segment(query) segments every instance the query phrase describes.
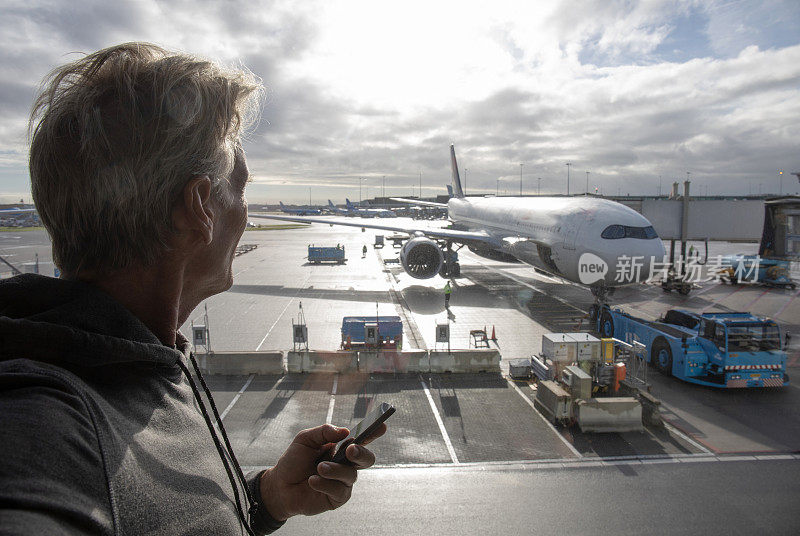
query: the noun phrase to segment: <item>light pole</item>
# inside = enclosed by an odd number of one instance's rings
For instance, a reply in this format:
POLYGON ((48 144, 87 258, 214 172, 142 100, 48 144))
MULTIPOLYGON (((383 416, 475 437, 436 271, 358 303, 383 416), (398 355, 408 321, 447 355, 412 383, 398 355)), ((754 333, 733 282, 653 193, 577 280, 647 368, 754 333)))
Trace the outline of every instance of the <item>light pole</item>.
POLYGON ((366 178, 360 177, 359 180, 359 206, 363 205, 362 204, 362 181, 366 180, 366 178))
POLYGON ((499 196, 499 186, 500 178, 496 179, 496 197, 499 196))
POLYGON ((382 197, 384 209, 386 206, 385 187, 385 174, 382 178, 382 197))
POLYGON ((420 170, 419 177, 419 199, 422 199, 422 173, 420 170))
POLYGON ((522 195, 522 177, 523 163, 520 163, 520 198, 522 195))
POLYGON ((779 195, 782 196, 782 181, 783 171, 781 170, 778 171, 779 181, 779 195))
POLYGON ((589 176, 590 172, 588 171, 586 171, 586 194, 588 197, 589 189, 589 176))
POLYGON ((568 170, 567 179, 567 196, 569 196, 570 190, 570 167, 572 164, 568 162, 566 165, 568 170))
POLYGON ((466 197, 467 191, 467 176, 468 168, 465 167, 464 170, 464 177, 463 192, 465 197, 466 197))
POLYGON ((537 196, 541 195, 540 194, 541 181, 542 179, 543 178, 539 177, 537 179, 538 182, 537 187, 537 196))

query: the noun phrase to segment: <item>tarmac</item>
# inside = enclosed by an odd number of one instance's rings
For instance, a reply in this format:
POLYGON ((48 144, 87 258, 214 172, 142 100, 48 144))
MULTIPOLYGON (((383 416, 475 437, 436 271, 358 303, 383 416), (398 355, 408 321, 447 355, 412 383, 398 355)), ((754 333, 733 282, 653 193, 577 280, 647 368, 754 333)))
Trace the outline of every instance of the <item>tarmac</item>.
MULTIPOLYGON (((769 488, 769 480, 788 479, 787 495, 773 499, 778 506, 796 501, 800 432, 800 291, 749 285, 732 286, 713 282, 702 283, 688 296, 664 292, 657 285, 647 284, 618 289, 609 302, 636 316, 654 320, 670 308, 749 311, 776 319, 785 331, 798 334, 790 345, 788 371, 793 383, 780 389, 716 390, 647 371, 653 395, 661 400, 665 427, 646 427, 644 432, 584 434, 576 428, 553 427, 532 407, 536 384, 507 377, 508 360, 539 353, 543 333, 589 331, 585 315, 594 300, 588 290, 536 273, 531 267, 490 261, 461 249, 462 276, 454 279, 449 313, 444 307, 443 279, 415 280, 402 271, 390 242, 382 249, 372 248, 376 231, 316 225, 246 232, 239 243, 258 246, 234 258, 234 287, 197 308, 180 330, 189 337, 192 324, 204 324, 206 304, 212 351, 285 351, 292 348, 292 323, 298 321, 301 302, 312 350, 338 349, 342 317, 354 315, 399 315, 404 323, 404 349, 436 349, 435 324, 450 322, 452 348, 469 348, 469 330, 495 331, 496 341, 489 343, 502 354, 500 374, 340 374, 212 375, 207 378, 239 461, 245 469, 273 465, 298 431, 327 422, 349 427, 358 422, 375 402, 390 402, 398 411, 388 422, 389 432, 370 446, 377 456, 377 468, 366 472, 357 503, 333 514, 331 534, 372 532, 360 524, 371 511, 391 516, 396 506, 426 513, 439 498, 462 517, 429 512, 428 528, 442 534, 482 532, 517 533, 497 526, 507 518, 518 528, 541 521, 556 522, 552 515, 512 514, 526 492, 539 498, 533 482, 578 493, 622 493, 626 486, 642 493, 679 489, 689 479, 697 489, 701 481, 688 461, 737 461, 741 463, 700 463, 715 497, 704 511, 722 508, 743 478, 762 491, 769 488), (308 264, 307 245, 337 246, 345 245, 347 261, 344 265, 308 264), (379 499, 389 486, 398 490, 390 505, 379 499), (478 506, 462 506, 451 494, 461 492, 478 506), (501 492, 475 491, 476 478, 501 492), (648 467, 650 463, 674 465, 677 469, 648 467), (492 516, 479 515, 488 508, 492 516)), ((0 254, 14 263, 30 262, 38 251, 42 267, 49 261, 49 240, 42 231, 0 233, 0 254)), ((752 533, 741 516, 729 516, 726 521, 690 523, 677 514, 675 532, 742 533, 752 533)), ((651 516, 664 519, 646 500, 638 513, 622 522, 620 533, 634 533, 651 516)), ((709 254, 756 253, 757 244, 711 244, 709 254)), ((784 510, 767 524, 783 534, 799 526, 792 514, 784 510)), ((702 511, 675 496, 663 508, 699 517, 702 511)), ((417 516, 404 512, 409 535, 428 533, 417 516)), ((612 527, 613 522, 607 511, 581 514, 612 527)), ((315 529, 312 521, 299 520, 295 527, 302 535, 315 529)), ((597 528, 586 520, 583 529, 597 528)), ((700 501, 700 491, 690 495, 700 501)))
MULTIPOLYGON (((372 248, 376 231, 316 225, 302 228, 246 232, 240 243, 259 246, 234 260, 235 284, 229 291, 207 300, 212 350, 267 351, 292 349, 292 322, 297 322, 302 302, 312 350, 331 350, 339 347, 341 318, 350 315, 399 315, 404 322, 404 348, 436 349, 435 324, 450 322, 452 348, 469 348, 469 330, 484 329, 497 335, 490 345, 502 352, 501 374, 372 374, 291 374, 280 377, 255 377, 224 419, 248 467, 272 463, 297 431, 328 420, 347 427, 359 421, 374 400, 391 402, 399 409, 389 424, 392 432, 373 445, 381 465, 393 467, 426 463, 503 462, 563 458, 724 453, 800 453, 800 388, 793 384, 781 389, 745 390, 714 390, 662 376, 651 368, 647 372, 655 396, 661 400, 666 427, 621 434, 582 434, 578 429, 551 427, 532 406, 535 384, 511 381, 506 375, 508 360, 539 353, 544 332, 589 331, 585 315, 594 300, 588 290, 536 273, 530 266, 502 263, 480 258, 463 248, 459 253, 463 274, 454 280, 449 312, 444 308, 443 279, 415 280, 392 261, 399 255, 389 242, 383 249, 372 248), (342 265, 313 265, 306 262, 307 245, 344 245, 348 261, 342 265), (362 258, 362 245, 368 245, 367 256, 362 258)), ((800 302, 795 291, 748 285, 734 286, 708 281, 687 296, 664 292, 655 284, 619 288, 610 302, 637 316, 653 320, 673 306, 693 310, 745 310, 775 318, 786 331, 800 333, 800 302)), ((212 387, 224 408, 249 380, 248 376, 212 377, 212 387)), ((756 244, 711 244, 709 254, 754 253, 756 244)), ((790 348, 789 375, 797 377, 799 336, 790 348)), ((204 323, 202 306, 182 328, 188 335, 191 322, 204 323)))

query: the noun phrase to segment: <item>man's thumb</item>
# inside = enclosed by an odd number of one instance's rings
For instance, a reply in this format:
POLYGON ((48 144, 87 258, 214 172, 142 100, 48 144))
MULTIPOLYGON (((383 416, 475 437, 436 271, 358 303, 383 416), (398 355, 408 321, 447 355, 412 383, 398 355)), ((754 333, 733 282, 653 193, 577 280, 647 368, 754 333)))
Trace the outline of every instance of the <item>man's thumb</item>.
POLYGON ((312 428, 303 430, 296 435, 294 442, 316 449, 330 443, 334 443, 344 439, 349 433, 349 429, 342 427, 337 427, 330 424, 326 424, 312 428))

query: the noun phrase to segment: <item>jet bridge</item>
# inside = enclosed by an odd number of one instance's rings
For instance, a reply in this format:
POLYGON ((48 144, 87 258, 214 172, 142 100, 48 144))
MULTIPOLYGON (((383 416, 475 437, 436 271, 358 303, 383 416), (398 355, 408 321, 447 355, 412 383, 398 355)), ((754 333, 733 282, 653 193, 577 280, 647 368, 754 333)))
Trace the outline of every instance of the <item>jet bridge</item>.
POLYGON ((765 200, 735 198, 699 199, 690 197, 690 181, 685 181, 683 195, 678 195, 677 182, 673 187, 673 191, 669 198, 618 199, 618 201, 638 211, 649 220, 662 240, 701 241, 756 242, 761 239, 765 218, 765 200))
POLYGON ((694 199, 690 196, 690 181, 685 181, 683 195, 678 195, 679 184, 675 182, 669 199, 657 198, 644 198, 619 200, 644 215, 652 224, 661 239, 670 241, 669 257, 673 266, 679 266, 679 273, 671 271, 666 280, 661 283, 665 290, 677 290, 687 295, 693 287, 683 279, 686 268, 684 263, 677 263, 676 254, 686 260, 687 241, 760 242, 759 256, 790 261, 800 261, 800 197, 792 196, 768 199, 742 199, 738 198, 694 199), (676 241, 680 250, 676 252, 676 241))

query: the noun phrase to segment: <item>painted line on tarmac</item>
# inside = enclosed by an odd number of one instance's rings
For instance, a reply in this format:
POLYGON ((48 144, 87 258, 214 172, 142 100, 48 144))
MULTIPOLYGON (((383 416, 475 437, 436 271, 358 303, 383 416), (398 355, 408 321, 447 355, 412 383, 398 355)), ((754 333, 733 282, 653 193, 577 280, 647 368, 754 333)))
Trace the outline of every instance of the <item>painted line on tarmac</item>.
POLYGON ((760 300, 763 296, 769 292, 771 291, 768 287, 767 289, 762 292, 754 299, 743 308, 743 310, 748 311, 749 311, 752 306, 760 300))
POLYGON ((453 464, 459 464, 458 459, 445 427, 428 387, 424 381, 425 380, 419 379, 422 385, 426 396, 428 400, 438 426, 442 435, 453 464))
MULTIPOLYGON (((662 421, 669 432, 679 437, 694 447, 706 454, 714 454, 714 451, 707 447, 697 440, 693 439, 686 433, 678 429, 676 425, 671 423, 665 418, 662 415, 662 421)), ((677 413, 669 405, 665 404, 662 399, 661 406, 677 417, 677 413)))
POLYGON ((665 427, 670 433, 679 437, 694 447, 700 450, 706 454, 713 454, 713 451, 693 439, 662 418, 665 427))
POLYGON ((338 378, 338 373, 334 375, 333 384, 331 392, 331 396, 328 410, 326 418, 326 424, 332 424, 332 418, 334 409, 336 392, 337 392, 338 378))
MULTIPOLYGON (((608 457, 585 457, 581 459, 556 459, 501 461, 467 462, 459 464, 456 470, 484 469, 495 467, 512 467, 517 466, 523 469, 557 469, 643 465, 691 463, 730 462, 796 461, 800 460, 800 455, 786 454, 758 455, 731 455, 679 454, 669 455, 659 454, 655 455, 614 456, 608 457)), ((453 469, 453 465, 444 463, 416 464, 398 464, 374 465, 374 469, 387 469, 442 468, 453 469)))
POLYGON ((705 307, 700 311, 701 314, 705 312, 709 309, 719 305, 719 303, 728 298, 739 292, 745 288, 741 283, 736 289, 729 293, 721 297, 715 301, 711 303, 705 307))
POLYGON ((583 455, 569 442, 557 430, 536 408, 534 404, 519 388, 512 380, 506 378, 507 383, 515 390, 532 409, 545 423, 553 432, 568 448, 577 458, 583 458, 583 455))
MULTIPOLYGON (((696 463, 738 462, 800 461, 800 455, 786 454, 754 455, 726 455, 684 454, 666 455, 642 455, 607 457, 585 457, 581 459, 555 459, 466 462, 455 465, 448 463, 417 463, 376 465, 369 469, 377 470, 398 469, 441 469, 464 470, 482 470, 495 467, 501 468, 518 467, 522 469, 557 469, 643 465, 696 463)), ((242 466, 244 473, 264 469, 259 466, 242 466)))
POLYGON ((713 285, 709 284, 698 291, 692 294, 693 295, 686 300, 687 302, 709 291, 716 287, 713 285))
POLYGON ((301 286, 297 294, 291 298, 272 325, 268 330, 263 338, 254 351, 258 351, 264 343, 265 341, 282 317, 283 315, 294 300, 302 291, 307 283, 310 277, 309 275, 306 279, 301 286))
POLYGON ((794 293, 780 309, 773 315, 771 316, 775 319, 777 319, 800 294, 800 290, 798 290, 798 291, 794 293))
POLYGON ((220 416, 220 420, 223 420, 235 404, 250 385, 254 378, 256 374, 250 374, 247 380, 243 386, 225 409, 220 416))
POLYGON ((577 307, 565 299, 549 293, 506 272, 484 263, 478 261, 476 262, 489 270, 504 276, 543 295, 547 296, 560 302, 567 306, 584 314, 588 314, 588 311, 585 311, 577 307))

